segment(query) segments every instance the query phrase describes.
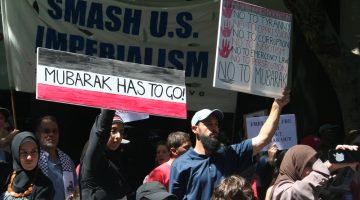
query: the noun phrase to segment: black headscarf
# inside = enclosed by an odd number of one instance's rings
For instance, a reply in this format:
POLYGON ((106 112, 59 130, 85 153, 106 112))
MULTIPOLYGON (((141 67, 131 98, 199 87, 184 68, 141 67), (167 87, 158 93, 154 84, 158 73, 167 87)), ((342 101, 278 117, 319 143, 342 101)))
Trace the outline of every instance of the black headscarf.
POLYGON ((20 145, 26 141, 32 141, 37 145, 38 155, 38 159, 40 156, 40 147, 36 138, 33 133, 24 131, 18 134, 13 138, 11 146, 11 149, 13 161, 13 169, 16 173, 12 187, 12 190, 17 193, 22 193, 26 191, 37 172, 38 168, 39 167, 35 167, 32 171, 27 171, 21 166, 20 157, 20 145))

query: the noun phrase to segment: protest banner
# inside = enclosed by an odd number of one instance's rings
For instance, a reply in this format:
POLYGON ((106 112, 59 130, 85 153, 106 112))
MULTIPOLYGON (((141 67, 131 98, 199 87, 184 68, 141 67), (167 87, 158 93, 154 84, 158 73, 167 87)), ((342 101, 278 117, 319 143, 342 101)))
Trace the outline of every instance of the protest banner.
POLYGON ((204 2, 192 1, 163 1, 159 2, 149 1, 128 1, 106 0, 100 1, 96 0, 78 1, 67 0, 25 1, 3 0, 1 2, 6 58, 11 86, 18 91, 35 93, 36 57, 36 48, 40 47, 124 61, 185 71, 187 91, 187 105, 189 110, 198 110, 205 107, 212 108, 219 108, 225 112, 234 113, 236 109, 236 103, 237 93, 212 87, 212 80, 214 69, 215 53, 219 2, 211 1, 204 2))
POLYGON ((287 86, 288 80, 289 55, 291 32, 291 27, 292 15, 285 13, 261 7, 236 0, 222 0, 219 20, 217 44, 217 50, 215 64, 215 70, 213 80, 213 86, 220 88, 242 92, 269 97, 281 97, 283 89, 287 86))
MULTIPOLYGON (((269 145, 265 146, 262 150, 263 151, 267 151, 271 144, 275 143, 277 146, 279 150, 287 149, 297 144, 297 137, 296 122, 295 115, 293 114, 288 114, 284 115, 280 115, 279 124, 274 136, 273 137, 269 145)), ((265 122, 267 118, 267 116, 263 116, 259 117, 251 117, 246 119, 246 126, 248 137, 248 138, 252 138, 258 135, 262 126, 265 122)))
POLYGON ((187 118, 185 79, 185 71, 179 70, 169 69, 108 59, 61 51, 42 48, 38 48, 37 53, 36 96, 37 99, 87 106, 146 113, 154 115, 182 118, 187 118))

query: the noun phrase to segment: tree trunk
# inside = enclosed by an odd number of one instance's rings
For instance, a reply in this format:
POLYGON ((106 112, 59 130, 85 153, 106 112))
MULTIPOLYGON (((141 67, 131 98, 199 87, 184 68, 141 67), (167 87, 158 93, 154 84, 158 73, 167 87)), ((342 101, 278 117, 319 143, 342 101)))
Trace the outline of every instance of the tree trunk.
MULTIPOLYGON (((325 10, 321 0, 283 0, 288 9, 292 12, 295 24, 305 37, 307 43, 314 53, 320 62, 325 72, 329 78, 337 96, 339 104, 341 109, 345 133, 352 129, 360 129, 360 56, 351 53, 350 49, 346 48, 338 34, 333 27, 329 18, 325 10)), ((327 112, 333 112, 330 107, 327 112)))

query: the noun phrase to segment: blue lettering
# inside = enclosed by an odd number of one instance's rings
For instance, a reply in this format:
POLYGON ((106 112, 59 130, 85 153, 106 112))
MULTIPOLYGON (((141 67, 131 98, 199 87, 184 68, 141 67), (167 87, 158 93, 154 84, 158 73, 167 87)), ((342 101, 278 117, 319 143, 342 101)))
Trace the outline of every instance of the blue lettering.
POLYGON ((70 35, 69 38, 69 51, 74 53, 79 52, 84 50, 84 41, 83 37, 76 35, 70 35))
POLYGON ((122 45, 118 45, 117 48, 117 59, 123 61, 125 60, 125 47, 122 45))
POLYGON ((145 48, 145 51, 144 64, 151 65, 152 65, 152 58, 153 52, 153 48, 145 48))
POLYGON ((150 28, 150 32, 152 36, 157 37, 162 37, 166 34, 168 19, 168 13, 166 12, 160 12, 160 20, 159 17, 159 12, 157 12, 153 11, 152 13, 151 11, 150 28))
POLYGON ((128 54, 128 58, 127 60, 128 62, 132 62, 141 64, 141 51, 140 47, 133 46, 129 46, 128 54))
POLYGON ((86 1, 82 0, 78 0, 76 6, 74 0, 66 0, 65 5, 65 11, 64 20, 71 23, 76 24, 78 24, 82 26, 85 26, 86 16, 86 1))
POLYGON ((88 16, 88 20, 87 27, 92 28, 96 28, 102 30, 104 29, 103 21, 102 4, 98 3, 92 3, 90 9, 88 16))
POLYGON ((66 51, 67 49, 67 35, 64 33, 58 33, 53 29, 49 28, 47 29, 46 38, 46 43, 45 47, 51 49, 66 51))
POLYGON ((157 66, 161 67, 165 67, 166 53, 166 49, 159 49, 158 56, 158 64, 157 66))
POLYGON ((183 13, 179 13, 176 18, 178 24, 182 26, 184 28, 177 28, 176 30, 176 34, 181 38, 187 38, 191 36, 192 30, 192 26, 188 23, 186 21, 192 20, 192 14, 188 12, 181 12, 183 13))
POLYGON ((186 71, 185 75, 187 76, 191 76, 193 72, 193 77, 199 77, 200 74, 202 79, 207 77, 208 61, 208 52, 199 52, 199 54, 197 58, 196 52, 189 52, 188 55, 186 65, 186 71))
POLYGON ((48 0, 48 2, 49 6, 53 9, 52 10, 48 9, 48 12, 49 16, 56 20, 61 19, 62 15, 62 10, 60 6, 55 2, 57 2, 61 3, 61 0, 48 0))
POLYGON ((97 54, 97 50, 96 47, 97 41, 89 39, 86 39, 86 45, 85 54, 88 55, 95 55, 97 54))
POLYGON ((99 55, 100 57, 113 59, 115 58, 114 56, 115 48, 114 50, 114 45, 107 43, 100 43, 99 47, 100 49, 100 55, 99 55))
POLYGON ((115 32, 119 30, 120 30, 121 25, 121 21, 120 20, 116 15, 120 15, 122 10, 118 7, 113 6, 109 6, 106 10, 106 14, 111 21, 109 22, 105 22, 105 26, 107 30, 115 32))
POLYGON ((131 34, 134 35, 139 35, 140 26, 141 18, 141 10, 134 10, 134 13, 132 12, 133 10, 128 8, 125 9, 124 19, 123 32, 129 34, 131 29, 131 34), (132 26, 132 30, 131 28, 132 26))
POLYGON ((177 50, 173 50, 171 51, 170 51, 168 56, 169 62, 173 64, 175 68, 179 70, 183 70, 184 68, 183 69, 183 64, 177 59, 182 58, 184 58, 184 53, 181 51, 177 50))
POLYGON ((37 51, 37 47, 42 47, 43 43, 44 31, 44 27, 42 26, 38 26, 37 28, 36 41, 35 48, 35 52, 37 51))

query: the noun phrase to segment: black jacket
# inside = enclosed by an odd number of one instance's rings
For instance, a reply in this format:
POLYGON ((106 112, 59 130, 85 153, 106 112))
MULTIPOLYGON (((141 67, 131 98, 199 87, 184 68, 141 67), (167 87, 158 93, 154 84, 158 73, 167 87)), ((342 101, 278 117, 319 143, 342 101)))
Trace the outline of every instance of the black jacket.
POLYGON ((130 188, 119 166, 115 165, 114 163, 107 153, 107 142, 110 135, 112 120, 116 111, 106 110, 102 110, 101 114, 97 117, 91 131, 88 146, 84 156, 81 162, 80 181, 81 199, 87 200, 96 199, 102 199, 106 200, 119 199, 123 198, 126 194, 130 192, 130 188))

